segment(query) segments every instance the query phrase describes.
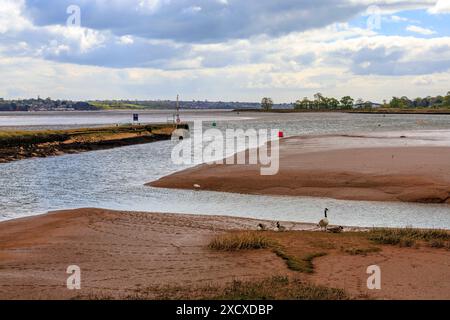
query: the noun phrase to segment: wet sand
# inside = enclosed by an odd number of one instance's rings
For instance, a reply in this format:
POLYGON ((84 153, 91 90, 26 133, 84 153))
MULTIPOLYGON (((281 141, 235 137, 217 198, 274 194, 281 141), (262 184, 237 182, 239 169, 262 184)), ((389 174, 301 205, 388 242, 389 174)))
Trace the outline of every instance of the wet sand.
MULTIPOLYGON (((337 249, 330 255, 313 260, 317 273, 311 276, 289 270, 284 262, 269 250, 233 252, 216 252, 207 248, 209 242, 215 235, 232 230, 255 229, 258 220, 217 216, 204 216, 110 211, 99 209, 80 209, 69 211, 63 211, 0 223, 0 299, 58 299, 108 297, 123 298, 145 289, 156 296, 167 286, 190 288, 199 286, 222 285, 235 280, 256 280, 278 275, 296 277, 322 285, 345 288, 354 298, 409 299, 450 299, 450 250, 425 248, 418 249, 389 247, 384 246, 381 252, 365 256, 355 256, 343 255, 339 250, 339 244, 345 239, 346 233, 332 237, 337 249), (383 271, 383 289, 377 292, 365 290, 366 268, 372 264, 379 264, 383 271), (82 289, 78 291, 68 290, 65 286, 67 277, 66 268, 70 265, 78 265, 81 269, 82 289)), ((305 245, 317 247, 327 243, 332 235, 324 233, 288 232, 286 236, 293 249, 303 250, 305 245), (303 238, 303 234, 316 237, 312 244, 310 238, 303 238)), ((287 223, 288 230, 318 230, 315 225, 287 223)))
POLYGON ((431 203, 450 203, 450 147, 435 145, 433 141, 425 141, 432 146, 423 145, 414 140, 409 145, 407 139, 396 139, 342 136, 344 137, 297 137, 280 140, 280 171, 274 176, 261 176, 259 165, 202 165, 164 177, 148 184, 152 186, 163 188, 194 189, 194 184, 200 185, 201 190, 254 194, 324 197, 347 200, 392 201, 431 203), (321 139, 319 148, 315 145, 317 139, 321 139))

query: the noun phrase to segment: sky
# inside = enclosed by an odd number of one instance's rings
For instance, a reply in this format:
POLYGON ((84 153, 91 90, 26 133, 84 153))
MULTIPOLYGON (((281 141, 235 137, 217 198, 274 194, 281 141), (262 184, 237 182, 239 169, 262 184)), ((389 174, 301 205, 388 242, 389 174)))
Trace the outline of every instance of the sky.
POLYGON ((393 96, 413 97, 446 94, 450 89, 450 0, 207 0, 0 0, 0 97, 7 99, 41 97, 80 100, 103 99, 174 99, 178 93, 185 100, 236 101, 256 102, 267 96, 279 103, 295 101, 304 97, 311 97, 318 92, 331 97, 349 96, 380 102, 393 96))

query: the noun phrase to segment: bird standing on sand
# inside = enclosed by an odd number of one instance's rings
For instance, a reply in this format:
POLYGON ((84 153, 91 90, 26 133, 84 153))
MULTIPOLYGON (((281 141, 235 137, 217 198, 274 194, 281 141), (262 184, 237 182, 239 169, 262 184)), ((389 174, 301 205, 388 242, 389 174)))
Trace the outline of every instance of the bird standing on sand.
POLYGON ((286 231, 286 228, 279 223, 281 222, 277 222, 276 225, 276 230, 280 232, 282 232, 286 231))
POLYGON ((329 210, 327 207, 324 212, 325 218, 321 220, 320 219, 319 225, 321 229, 324 228, 325 230, 326 231, 329 224, 329 220, 328 219, 327 214, 329 210))

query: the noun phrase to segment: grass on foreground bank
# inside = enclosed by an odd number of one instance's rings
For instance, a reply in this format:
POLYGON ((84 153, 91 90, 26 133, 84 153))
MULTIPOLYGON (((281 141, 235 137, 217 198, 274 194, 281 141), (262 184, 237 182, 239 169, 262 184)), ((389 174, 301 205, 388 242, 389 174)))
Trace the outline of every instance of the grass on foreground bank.
POLYGON ((209 245, 210 249, 221 251, 234 251, 245 250, 270 249, 279 257, 285 261, 289 269, 304 273, 313 273, 313 264, 312 262, 314 258, 326 255, 324 252, 312 253, 308 253, 301 257, 297 257, 288 253, 287 252, 285 247, 275 240, 267 238, 265 235, 257 232, 244 232, 242 233, 235 233, 219 235, 212 240, 209 245))
POLYGON ((274 277, 263 281, 245 282, 235 281, 229 286, 224 289, 220 294, 213 297, 213 299, 224 300, 345 300, 349 298, 343 290, 334 288, 329 288, 315 285, 296 279, 291 280, 287 277, 274 277))
POLYGON ((237 233, 225 234, 217 236, 211 241, 208 247, 211 249, 222 251, 235 251, 240 250, 261 249, 265 249, 270 247, 274 245, 274 241, 269 239, 261 233, 251 232, 245 232, 241 233, 237 233))
POLYGON ((437 248, 445 248, 450 249, 450 232, 443 230, 424 230, 409 228, 398 229, 378 228, 374 228, 368 234, 368 238, 375 243, 379 244, 396 245, 403 247, 411 247, 418 246, 423 243, 430 247, 437 248))
POLYGON ((279 232, 260 232, 256 231, 236 232, 230 232, 216 236, 209 244, 209 249, 220 251, 233 251, 266 249, 271 251, 285 262, 289 270, 310 274, 314 272, 313 259, 334 253, 340 255, 367 255, 381 252, 382 248, 376 245, 398 245, 402 247, 417 247, 424 245, 433 248, 446 248, 450 250, 450 232, 442 230, 421 230, 408 228, 402 229, 387 229, 379 228, 364 232, 349 232, 338 234, 319 232, 301 231, 279 232))
POLYGON ((92 128, 87 128, 64 130, 53 130, 31 131, 0 131, 0 145, 8 147, 30 145, 34 144, 49 143, 62 142, 70 140, 82 139, 86 140, 91 138, 100 139, 111 135, 131 133, 136 134, 156 133, 159 134, 168 134, 168 130, 164 129, 172 129, 172 127, 168 125, 142 125, 140 126, 125 125, 121 126, 115 126, 92 128))
POLYGON ((94 294, 76 297, 76 299, 103 300, 112 300, 116 299, 125 300, 223 300, 323 300, 348 300, 349 297, 344 290, 319 286, 297 279, 292 279, 282 276, 276 276, 262 280, 246 281, 235 281, 225 286, 214 286, 216 285, 182 287, 171 286, 153 287, 138 289, 133 293, 125 296, 114 297, 107 294, 94 294))

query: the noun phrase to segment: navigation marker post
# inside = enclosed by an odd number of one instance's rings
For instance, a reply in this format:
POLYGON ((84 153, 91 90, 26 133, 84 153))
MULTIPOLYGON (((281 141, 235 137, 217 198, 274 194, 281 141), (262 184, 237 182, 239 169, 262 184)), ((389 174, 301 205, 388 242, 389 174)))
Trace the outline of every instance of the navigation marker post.
POLYGON ((177 125, 181 123, 180 115, 179 110, 180 112, 179 103, 179 95, 177 95, 176 108, 176 123, 177 125))

